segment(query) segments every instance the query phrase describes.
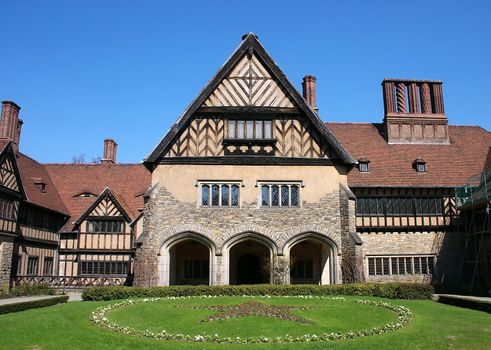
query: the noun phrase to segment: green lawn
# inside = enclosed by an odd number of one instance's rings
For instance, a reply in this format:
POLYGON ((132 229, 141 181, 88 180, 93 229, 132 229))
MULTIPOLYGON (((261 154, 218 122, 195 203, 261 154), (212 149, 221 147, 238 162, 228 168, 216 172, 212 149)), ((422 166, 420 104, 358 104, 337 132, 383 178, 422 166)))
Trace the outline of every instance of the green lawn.
MULTIPOLYGON (((395 332, 351 340, 297 344, 255 344, 243 345, 166 342, 118 334, 92 325, 89 320, 91 314, 97 307, 115 302, 75 302, 0 316, 0 342, 2 349, 169 349, 177 348, 196 349, 226 349, 231 348, 264 349, 268 348, 283 349, 489 349, 491 342, 491 314, 449 306, 430 301, 385 300, 390 303, 406 306, 413 312, 414 318, 410 324, 395 332)), ((110 320, 139 329, 148 329, 158 331, 164 328, 169 331, 187 333, 220 332, 220 335, 236 335, 239 331, 241 336, 262 334, 266 336, 304 334, 308 332, 359 330, 391 322, 397 317, 394 312, 378 307, 356 304, 350 301, 310 300, 283 298, 253 299, 269 305, 310 306, 315 308, 304 310, 291 309, 292 314, 308 319, 309 323, 304 324, 292 321, 285 321, 257 316, 207 322, 199 321, 217 313, 213 310, 189 307, 199 307, 207 305, 231 305, 243 303, 247 298, 221 297, 223 298, 169 301, 165 300, 134 305, 111 311, 108 315, 110 320)), ((374 298, 361 297, 357 299, 382 300, 374 298)))

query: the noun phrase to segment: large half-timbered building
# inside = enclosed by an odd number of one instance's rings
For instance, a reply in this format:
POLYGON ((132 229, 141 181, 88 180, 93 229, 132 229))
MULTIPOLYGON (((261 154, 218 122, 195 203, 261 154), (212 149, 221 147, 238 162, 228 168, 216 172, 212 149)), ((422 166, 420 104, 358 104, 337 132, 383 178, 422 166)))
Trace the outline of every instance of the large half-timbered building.
POLYGON ((491 134, 482 128, 471 126, 450 126, 444 109, 441 81, 386 79, 382 82, 384 117, 382 123, 323 123, 316 105, 316 78, 311 76, 304 77, 301 93, 295 88, 254 35, 249 32, 230 57, 179 118, 142 164, 117 164, 116 159, 116 142, 105 140, 103 159, 100 164, 39 164, 18 151, 21 122, 18 118, 19 107, 11 102, 4 102, 0 126, 0 207, 1 277, 2 284, 44 282, 63 287, 133 283, 137 285, 285 283, 331 284, 358 281, 398 281, 451 283, 461 279, 464 238, 455 199, 455 188, 464 185, 470 176, 483 171, 491 144, 491 134))

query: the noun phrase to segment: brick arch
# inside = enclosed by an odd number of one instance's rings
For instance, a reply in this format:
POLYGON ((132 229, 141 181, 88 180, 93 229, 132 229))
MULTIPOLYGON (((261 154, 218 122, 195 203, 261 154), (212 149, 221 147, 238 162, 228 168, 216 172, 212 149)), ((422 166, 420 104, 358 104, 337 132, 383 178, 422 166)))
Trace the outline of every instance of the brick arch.
POLYGON ((217 247, 216 240, 214 235, 211 231, 200 225, 194 224, 182 224, 170 228, 158 234, 156 245, 157 249, 157 254, 159 254, 164 246, 168 246, 173 244, 178 241, 188 238, 194 239, 201 242, 210 247, 213 251, 217 251, 217 247))
POLYGON ((341 244, 341 238, 337 234, 333 234, 329 229, 327 225, 298 225, 291 228, 282 234, 278 242, 279 252, 283 253, 287 244, 297 237, 302 235, 309 234, 313 234, 317 236, 322 239, 324 238, 330 240, 334 244, 336 249, 339 251, 341 244))

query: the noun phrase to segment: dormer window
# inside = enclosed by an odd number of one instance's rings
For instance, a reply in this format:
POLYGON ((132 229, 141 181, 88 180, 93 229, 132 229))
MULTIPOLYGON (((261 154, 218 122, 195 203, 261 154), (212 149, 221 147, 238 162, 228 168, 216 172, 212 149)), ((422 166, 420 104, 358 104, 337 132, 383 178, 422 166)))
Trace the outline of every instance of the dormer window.
POLYGON ((76 195, 73 197, 86 198, 96 197, 96 195, 92 193, 88 192, 83 192, 81 193, 76 195))
POLYGON ((272 133, 272 120, 260 119, 228 119, 228 129, 227 138, 231 140, 269 140, 273 138, 272 133))
POLYGON ((416 171, 420 173, 422 173, 426 172, 426 162, 423 158, 419 157, 413 162, 413 166, 416 171))
POLYGON ((367 158, 363 157, 358 160, 358 167, 360 172, 369 172, 370 170, 369 164, 370 162, 367 158))
POLYGON ((42 178, 31 178, 31 179, 38 190, 42 193, 46 193, 46 184, 42 178))

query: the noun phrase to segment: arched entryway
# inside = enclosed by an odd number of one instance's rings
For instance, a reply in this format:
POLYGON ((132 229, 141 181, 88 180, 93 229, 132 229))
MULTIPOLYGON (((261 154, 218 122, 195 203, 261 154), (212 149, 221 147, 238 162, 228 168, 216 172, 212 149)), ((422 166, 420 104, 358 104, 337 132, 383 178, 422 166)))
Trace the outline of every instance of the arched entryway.
POLYGON ((212 284, 212 279, 214 247, 208 240, 200 235, 193 233, 190 233, 169 239, 161 248, 160 255, 159 273, 160 277, 159 285, 207 285, 212 284))
POLYGON ((320 285, 333 284, 337 282, 336 276, 337 272, 337 250, 336 246, 329 238, 313 233, 300 235, 288 243, 285 248, 285 254, 289 257, 290 265, 290 272, 289 276, 290 284, 318 284, 320 285))
POLYGON ((169 250, 170 258, 170 274, 169 285, 200 285, 209 284, 210 253, 208 248, 204 244, 194 240, 189 239, 173 245, 169 250))
POLYGON ((229 263, 229 284, 255 284, 270 283, 270 275, 269 268, 271 264, 272 254, 271 248, 264 243, 254 239, 245 239, 233 245, 228 251, 229 263))

